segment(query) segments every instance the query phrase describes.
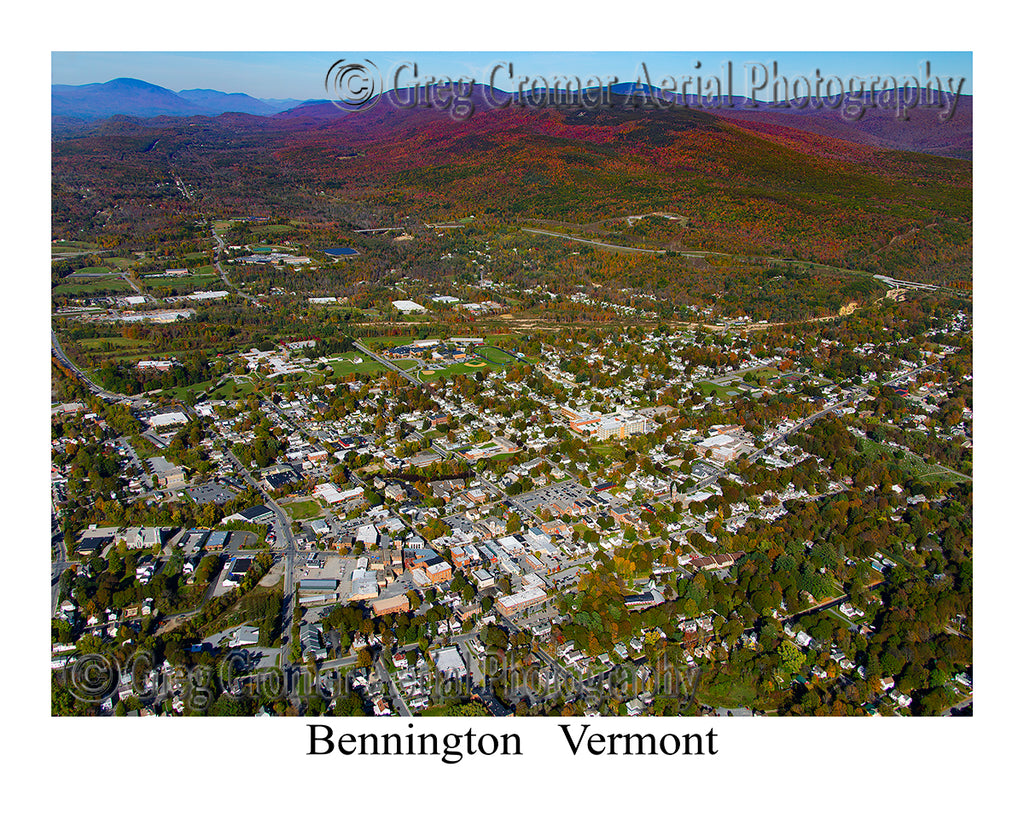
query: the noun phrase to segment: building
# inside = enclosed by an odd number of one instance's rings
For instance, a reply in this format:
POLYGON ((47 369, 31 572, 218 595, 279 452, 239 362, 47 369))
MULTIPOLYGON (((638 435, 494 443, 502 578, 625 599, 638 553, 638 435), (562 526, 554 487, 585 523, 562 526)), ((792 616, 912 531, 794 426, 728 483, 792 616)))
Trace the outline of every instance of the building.
POLYGON ((407 300, 398 300, 392 302, 392 306, 397 310, 403 313, 426 313, 426 308, 413 301, 407 300))
POLYGON ((161 413, 151 416, 147 422, 148 426, 152 429, 157 429, 179 425, 184 425, 188 423, 188 419, 184 412, 177 411, 161 413))
POLYGON ((335 484, 328 482, 316 486, 313 491, 313 495, 322 499, 329 504, 336 504, 343 503, 361 498, 365 495, 363 487, 356 487, 346 490, 338 490, 335 484))
POLYGON ((246 646, 257 645, 259 641, 259 628, 248 625, 241 626, 232 633, 229 647, 242 647, 246 646))
POLYGON ((267 491, 272 492, 299 480, 301 476, 293 466, 289 465, 275 465, 265 470, 262 475, 261 480, 264 487, 267 491))
POLYGON ((482 568, 472 571, 472 576, 477 585, 478 590, 482 590, 491 587, 495 585, 495 579, 489 572, 482 568))
POLYGON ((453 646, 449 646, 438 650, 434 656, 435 666, 437 674, 446 679, 459 678, 466 676, 467 670, 457 647, 453 646))
POLYGON ((358 568, 353 571, 352 580, 352 590, 348 600, 352 601, 358 601, 376 598, 379 592, 376 572, 363 568, 358 568))
POLYGON ((336 591, 338 584, 338 580, 331 578, 304 578, 299 581, 299 589, 300 595, 307 593, 327 593, 336 591))
POLYGON ((434 584, 444 582, 451 579, 452 573, 452 566, 446 561, 438 559, 437 561, 428 562, 423 569, 429 583, 434 584))
POLYGON ((233 561, 223 582, 223 586, 235 586, 241 583, 252 564, 252 558, 236 557, 233 561))
POLYGON ((186 296, 187 299, 197 301, 214 300, 228 297, 230 295, 229 291, 221 290, 215 291, 196 291, 186 296))
POLYGON ((168 372, 173 368, 174 362, 167 360, 139 360, 136 365, 137 369, 147 369, 156 370, 162 372, 168 372))
POLYGON ((256 524, 267 523, 273 520, 275 516, 274 511, 263 505, 258 505, 246 509, 225 518, 224 522, 237 521, 256 524))
POLYGON ((186 468, 180 465, 171 463, 161 456, 155 456, 147 459, 158 486, 171 490, 178 490, 184 488, 186 482, 187 472, 186 468))
POLYGON ((753 448, 749 440, 743 440, 750 437, 744 434, 741 427, 731 426, 733 427, 711 427, 715 434, 694 445, 698 455, 719 464, 727 463, 735 459, 741 454, 752 452, 753 448))
POLYGON ((496 598, 496 609, 504 616, 511 616, 544 603, 547 599, 547 595, 540 587, 534 586, 514 594, 496 598))
POLYGON ((623 439, 636 434, 644 434, 649 431, 649 422, 647 418, 639 414, 622 411, 606 415, 591 413, 581 413, 562 407, 561 412, 569 421, 570 429, 584 437, 592 437, 597 440, 604 440, 615 438, 623 439))
POLYGON ((391 597, 377 599, 370 602, 375 616, 405 612, 409 611, 411 607, 409 599, 405 594, 391 597))

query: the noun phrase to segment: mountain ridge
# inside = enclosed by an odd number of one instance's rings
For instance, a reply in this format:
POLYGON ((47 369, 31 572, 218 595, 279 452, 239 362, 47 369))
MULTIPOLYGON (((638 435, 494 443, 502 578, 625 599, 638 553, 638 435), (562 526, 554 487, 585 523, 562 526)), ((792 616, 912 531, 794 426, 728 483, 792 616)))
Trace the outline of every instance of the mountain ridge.
MULTIPOLYGON (((831 106, 806 104, 800 99, 787 106, 762 103, 752 108, 747 97, 732 95, 730 105, 708 104, 691 95, 668 94, 634 83, 622 83, 608 89, 608 98, 644 111, 666 106, 677 111, 704 111, 756 132, 769 133, 780 127, 873 147, 928 153, 939 156, 970 160, 973 155, 973 97, 964 94, 957 99, 954 116, 943 122, 940 108, 911 108, 905 121, 893 107, 865 108, 859 117, 844 116, 836 98, 830 99, 831 106)), ((448 113, 436 106, 427 108, 425 98, 410 106, 410 88, 388 91, 364 110, 343 110, 327 99, 293 100, 261 100, 246 94, 204 89, 171 90, 132 77, 79 86, 51 85, 52 124, 55 131, 65 133, 115 115, 146 119, 158 116, 218 116, 231 113, 290 120, 335 121, 357 115, 366 126, 381 125, 385 121, 408 126, 448 113)), ((472 104, 474 115, 486 109, 507 110, 570 107, 579 100, 570 95, 562 105, 551 104, 551 89, 532 90, 518 105, 513 94, 477 82, 462 105, 472 104)))

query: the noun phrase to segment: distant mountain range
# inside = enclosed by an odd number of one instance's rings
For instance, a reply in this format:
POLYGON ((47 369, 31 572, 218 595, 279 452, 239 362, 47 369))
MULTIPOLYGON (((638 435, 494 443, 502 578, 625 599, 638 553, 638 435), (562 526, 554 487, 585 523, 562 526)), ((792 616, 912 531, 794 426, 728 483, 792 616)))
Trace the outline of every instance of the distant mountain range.
POLYGON ((157 116, 215 116, 225 113, 243 113, 261 116, 269 116, 301 104, 301 100, 283 99, 261 100, 242 93, 228 93, 206 89, 193 89, 176 92, 138 79, 120 78, 104 83, 96 83, 78 86, 51 85, 51 116, 89 120, 101 119, 117 115, 145 118, 157 116))
MULTIPOLYGON (((280 118, 295 122, 334 120, 356 115, 367 128, 409 127, 434 118, 440 111, 420 108, 405 111, 399 102, 408 91, 390 92, 368 111, 355 113, 341 111, 328 100, 260 99, 241 93, 228 93, 207 89, 193 89, 177 92, 136 79, 124 78, 81 86, 51 85, 51 114, 55 131, 77 130, 82 124, 115 116, 146 118, 161 116, 178 117, 202 116, 211 117, 231 113, 280 118)), ((908 120, 900 119, 891 107, 867 108, 859 119, 843 116, 838 105, 830 108, 809 105, 785 107, 751 103, 747 98, 736 96, 731 107, 703 107, 695 99, 687 99, 690 107, 737 123, 753 131, 771 132, 779 128, 875 147, 920 152, 961 159, 973 158, 973 97, 959 96, 954 116, 947 121, 940 119, 940 108, 910 110, 908 120)), ((682 108, 683 98, 632 84, 621 84, 610 89, 617 99, 642 101, 646 98, 667 100, 682 108)), ((510 93, 476 85, 471 97, 477 111, 487 108, 492 101, 508 102, 510 93)))

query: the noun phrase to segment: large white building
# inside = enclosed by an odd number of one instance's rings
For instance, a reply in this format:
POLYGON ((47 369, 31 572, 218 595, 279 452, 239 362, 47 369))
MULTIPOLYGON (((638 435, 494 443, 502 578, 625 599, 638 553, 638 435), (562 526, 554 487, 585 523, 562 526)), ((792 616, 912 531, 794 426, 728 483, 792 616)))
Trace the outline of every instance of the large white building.
POLYGON ((625 411, 621 411, 606 415, 595 413, 581 413, 563 408, 562 412, 569 420, 571 429, 585 436, 589 436, 597 440, 605 440, 611 438, 618 438, 622 439, 637 434, 645 434, 650 428, 648 419, 642 415, 625 411))
POLYGON ((421 313, 426 312, 426 308, 413 301, 407 300, 399 300, 391 302, 393 307, 403 313, 421 313))

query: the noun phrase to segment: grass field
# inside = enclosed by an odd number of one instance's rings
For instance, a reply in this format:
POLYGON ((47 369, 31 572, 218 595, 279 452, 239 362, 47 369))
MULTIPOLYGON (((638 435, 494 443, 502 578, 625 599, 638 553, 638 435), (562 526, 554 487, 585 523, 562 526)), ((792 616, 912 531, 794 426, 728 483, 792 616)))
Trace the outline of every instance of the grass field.
POLYGON ((63 241, 51 244, 51 253, 56 254, 82 252, 89 252, 98 249, 98 245, 86 242, 74 241, 63 241))
POLYGON ((203 275, 193 275, 177 277, 142 278, 141 283, 144 288, 175 288, 179 290, 204 288, 219 280, 219 276, 215 273, 203 275))
POLYGON ((85 339, 78 342, 88 353, 97 358, 100 366, 110 363, 131 362, 150 357, 152 349, 156 346, 154 341, 146 339, 128 339, 121 337, 85 339))
MULTIPOLYGON (((903 458, 893 461, 903 473, 904 478, 916 478, 925 482, 956 483, 970 481, 954 471, 939 464, 930 464, 914 453, 903 453, 903 458)), ((903 451, 891 446, 868 439, 862 439, 864 452, 870 456, 877 456, 884 452, 894 453, 903 451)))
POLYGON ((731 383, 724 385, 718 385, 706 381, 697 383, 697 387, 703 395, 717 397, 725 400, 734 399, 744 394, 744 389, 738 388, 735 384, 731 383), (736 393, 736 395, 729 395, 730 391, 736 393))
POLYGON ((484 345, 492 345, 501 347, 514 340, 517 336, 507 333, 501 334, 484 334, 484 345))
POLYGON ((478 366, 474 367, 467 364, 456 364, 437 370, 431 370, 429 376, 427 371, 421 371, 421 380, 433 380, 442 376, 448 377, 459 374, 466 374, 480 372, 485 370, 478 366))
POLYGON ((520 363, 517 358, 501 350, 492 348, 489 348, 480 350, 479 354, 484 361, 488 363, 492 363, 497 366, 503 366, 518 363, 520 363))
POLYGON ((212 387, 214 382, 211 380, 184 387, 176 387, 169 390, 163 390, 162 395, 171 397, 177 400, 184 401, 190 403, 195 401, 196 397, 212 387))
POLYGON ((77 343, 91 352, 104 351, 113 351, 136 350, 155 346, 154 342, 148 339, 132 339, 116 336, 117 337, 82 339, 77 343))
POLYGON ((347 353, 335 359, 329 360, 329 364, 332 369, 335 376, 342 376, 354 373, 374 373, 381 372, 385 369, 382 365, 375 361, 357 353, 347 353), (356 363, 351 360, 354 358, 362 358, 361 363, 356 363))
POLYGON ((90 266, 77 269, 74 271, 73 276, 105 276, 111 272, 109 268, 105 266, 90 266))
POLYGON ((303 520, 312 519, 320 516, 322 509, 318 501, 314 500, 301 501, 283 502, 280 504, 290 516, 293 520, 303 520))
POLYGON ((103 260, 106 265, 123 270, 129 267, 136 260, 122 257, 114 257, 110 258, 104 258, 103 260))
POLYGON ((358 340, 362 345, 376 352, 393 347, 398 346, 411 344, 414 339, 414 336, 389 336, 385 337, 362 338, 358 340))
POLYGON ((119 278, 101 278, 72 281, 66 281, 52 289, 53 296, 66 296, 70 297, 83 296, 101 292, 114 293, 132 292, 132 288, 123 280, 119 278))
POLYGON ((589 450, 602 457, 609 458, 615 460, 623 460, 625 457, 625 451, 622 446, 616 443, 608 442, 602 442, 587 446, 589 450))
POLYGON ((207 395, 211 399, 233 400, 245 397, 255 391, 255 384, 250 381, 238 382, 228 379, 222 384, 207 395))
POLYGON ((277 224, 273 225, 250 225, 251 235, 255 237, 260 237, 277 235, 289 233, 295 230, 295 226, 282 224, 277 224))

